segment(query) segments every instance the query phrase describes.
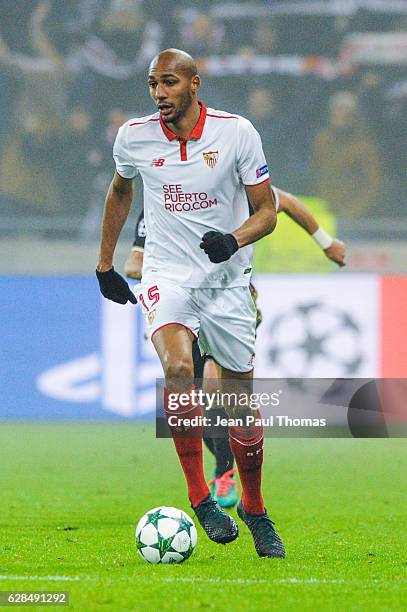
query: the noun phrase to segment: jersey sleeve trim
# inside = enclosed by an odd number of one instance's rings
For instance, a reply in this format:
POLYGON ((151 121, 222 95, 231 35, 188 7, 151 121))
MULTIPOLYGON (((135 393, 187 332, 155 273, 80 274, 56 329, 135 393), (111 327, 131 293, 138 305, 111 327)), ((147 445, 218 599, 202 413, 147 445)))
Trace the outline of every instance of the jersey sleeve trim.
POLYGON ((233 115, 227 116, 216 115, 208 113, 207 112, 207 116, 210 117, 220 119, 238 119, 238 117, 236 116, 231 116, 233 115))
POLYGON ((133 177, 129 177, 131 178, 123 176, 117 171, 117 169, 116 167, 116 172, 120 178, 124 179, 125 180, 132 180, 134 179, 136 175, 133 177))
POLYGON ((159 118, 151 118, 146 121, 138 122, 136 122, 130 123, 129 126, 130 127, 137 125, 144 125, 150 122, 158 122, 159 120, 159 118))
POLYGON ((244 183, 245 186, 251 186, 249 187, 256 186, 260 185, 268 181, 270 181, 270 179, 268 176, 267 178, 257 183, 253 183, 249 184, 250 183, 244 183))
POLYGON ((267 162, 265 158, 260 135, 250 121, 243 117, 239 117, 237 124, 237 168, 239 177, 242 183, 249 186, 260 184, 270 177, 267 162))
POLYGON ((126 124, 125 124, 119 128, 113 147, 113 156, 115 161, 116 171, 119 176, 124 179, 133 179, 138 173, 137 167, 133 164, 129 158, 128 135, 128 130, 126 124))

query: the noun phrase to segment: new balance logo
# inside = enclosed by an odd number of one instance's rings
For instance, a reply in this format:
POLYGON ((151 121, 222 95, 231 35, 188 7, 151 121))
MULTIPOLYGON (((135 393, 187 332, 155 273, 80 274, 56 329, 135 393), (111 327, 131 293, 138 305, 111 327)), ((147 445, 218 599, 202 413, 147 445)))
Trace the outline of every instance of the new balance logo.
POLYGON ((156 159, 153 159, 151 163, 151 166, 160 167, 164 166, 165 160, 166 159, 160 158, 156 159))

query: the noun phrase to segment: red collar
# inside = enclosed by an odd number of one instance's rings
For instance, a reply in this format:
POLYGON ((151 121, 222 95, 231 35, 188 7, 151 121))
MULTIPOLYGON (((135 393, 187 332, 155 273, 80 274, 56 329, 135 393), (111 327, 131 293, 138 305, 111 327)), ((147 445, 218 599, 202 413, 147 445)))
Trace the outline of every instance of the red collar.
POLYGON ((185 139, 180 138, 166 126, 162 119, 160 115, 160 124, 165 135, 169 141, 173 141, 175 139, 185 141, 193 139, 197 140, 201 138, 202 134, 205 124, 207 113, 207 109, 205 105, 202 101, 198 100, 201 110, 199 119, 195 126, 185 139))

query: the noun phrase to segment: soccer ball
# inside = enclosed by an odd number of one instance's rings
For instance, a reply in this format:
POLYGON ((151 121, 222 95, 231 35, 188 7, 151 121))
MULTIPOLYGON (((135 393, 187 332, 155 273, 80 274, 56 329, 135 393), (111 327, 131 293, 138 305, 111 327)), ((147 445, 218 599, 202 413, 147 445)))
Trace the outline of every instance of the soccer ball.
POLYGON ((155 508, 149 511, 142 517, 137 525, 135 535, 136 545, 139 553, 144 560, 151 564, 166 563, 180 563, 189 558, 195 548, 197 541, 197 532, 193 520, 184 512, 176 508, 163 506, 155 508))

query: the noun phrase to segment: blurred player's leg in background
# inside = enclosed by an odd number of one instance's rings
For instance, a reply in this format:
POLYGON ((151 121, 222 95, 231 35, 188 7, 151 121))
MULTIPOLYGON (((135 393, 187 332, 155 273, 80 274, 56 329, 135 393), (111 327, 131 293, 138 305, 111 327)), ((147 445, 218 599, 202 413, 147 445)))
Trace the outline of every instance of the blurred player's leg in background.
MULTIPOLYGON (((206 445, 213 454, 215 458, 215 465, 214 476, 209 483, 213 497, 218 502, 220 506, 225 508, 234 506, 238 502, 237 487, 237 483, 233 475, 236 471, 234 468, 234 457, 230 445, 228 427, 217 427, 215 432, 211 429, 204 433, 204 440, 206 445)), ((215 393, 219 389, 220 371, 214 360, 210 358, 206 358, 204 362, 203 373, 203 391, 210 394, 215 393)), ((223 419, 228 417, 222 406, 214 406, 208 413, 214 423, 219 418, 223 419)))

